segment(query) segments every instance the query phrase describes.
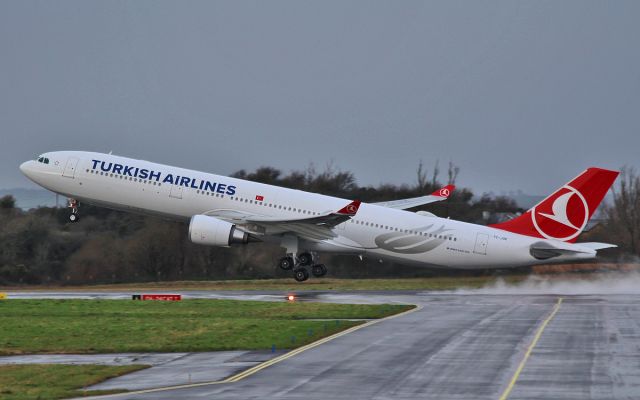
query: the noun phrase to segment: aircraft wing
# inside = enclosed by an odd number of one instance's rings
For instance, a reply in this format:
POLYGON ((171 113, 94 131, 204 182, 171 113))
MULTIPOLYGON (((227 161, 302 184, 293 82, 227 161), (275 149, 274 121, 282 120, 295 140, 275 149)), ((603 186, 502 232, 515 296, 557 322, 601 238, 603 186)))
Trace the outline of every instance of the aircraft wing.
POLYGON ((391 208, 400 209, 404 210, 439 201, 446 200, 455 189, 455 185, 448 185, 435 191, 429 195, 412 198, 383 202, 370 203, 376 205, 391 208))
POLYGON ((355 200, 336 212, 330 211, 318 215, 300 218, 284 219, 275 217, 258 215, 240 212, 233 210, 216 210, 205 213, 205 215, 214 216, 232 223, 256 225, 272 232, 279 232, 283 233, 290 232, 294 233, 303 238, 317 241, 334 238, 336 235, 332 232, 332 228, 346 221, 355 216, 361 203, 359 200, 355 200))

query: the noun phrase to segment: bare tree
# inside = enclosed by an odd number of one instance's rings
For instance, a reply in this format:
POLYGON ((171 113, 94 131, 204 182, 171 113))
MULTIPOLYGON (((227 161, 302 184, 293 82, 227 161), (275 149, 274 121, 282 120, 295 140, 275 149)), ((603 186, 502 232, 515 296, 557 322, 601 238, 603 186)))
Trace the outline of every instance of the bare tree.
POLYGON ((440 172, 439 167, 439 160, 436 160, 433 172, 431 186, 435 189, 438 183, 437 178, 438 180, 439 172, 440 172))
POLYGON ((457 179, 460 170, 459 166, 457 166, 451 161, 449 161, 448 170, 448 180, 447 184, 454 185, 457 179))
POLYGON ((639 247, 640 221, 640 178, 632 167, 624 166, 621 170, 619 181, 619 188, 612 187, 613 197, 613 204, 606 208, 607 217, 611 227, 615 230, 620 230, 621 238, 625 246, 634 254, 638 254, 639 247))
POLYGON ((424 161, 420 160, 417 171, 417 188, 420 193, 421 193, 426 190, 427 182, 427 173, 425 169, 424 168, 423 162, 424 161))

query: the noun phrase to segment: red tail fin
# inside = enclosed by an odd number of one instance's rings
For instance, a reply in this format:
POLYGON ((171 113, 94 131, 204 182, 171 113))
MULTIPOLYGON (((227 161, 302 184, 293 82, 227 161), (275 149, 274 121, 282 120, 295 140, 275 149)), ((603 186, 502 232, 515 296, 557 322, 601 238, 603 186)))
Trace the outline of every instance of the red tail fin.
POLYGON ((619 172, 597 168, 588 168, 588 169, 528 211, 519 217, 502 223, 491 225, 491 227, 533 237, 552 239, 568 242, 575 242, 576 238, 583 230, 596 209, 615 180, 619 172))

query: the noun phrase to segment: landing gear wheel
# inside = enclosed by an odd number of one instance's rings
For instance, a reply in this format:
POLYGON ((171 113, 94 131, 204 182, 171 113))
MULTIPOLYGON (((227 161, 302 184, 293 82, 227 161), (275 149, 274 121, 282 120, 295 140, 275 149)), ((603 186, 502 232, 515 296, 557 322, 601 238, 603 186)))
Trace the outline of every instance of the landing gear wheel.
POLYGON ((326 266, 322 264, 317 264, 319 265, 314 265, 312 268, 312 274, 316 277, 321 277, 326 275, 327 274, 327 270, 326 266))
POLYGON ((313 258, 311 254, 307 252, 299 255, 298 258, 299 265, 303 266, 307 266, 312 264, 313 260, 313 258))
POLYGON ((78 201, 72 198, 68 198, 68 208, 71 208, 71 213, 69 216, 69 221, 73 223, 78 222, 79 218, 78 211, 78 205, 79 207, 78 201))
POLYGON ((305 281, 309 278, 309 274, 305 268, 298 268, 294 270, 294 277, 296 281, 301 282, 305 281))
POLYGON ((281 258, 278 264, 281 269, 286 270, 291 270, 295 264, 294 265, 294 261, 292 257, 285 257, 281 258))

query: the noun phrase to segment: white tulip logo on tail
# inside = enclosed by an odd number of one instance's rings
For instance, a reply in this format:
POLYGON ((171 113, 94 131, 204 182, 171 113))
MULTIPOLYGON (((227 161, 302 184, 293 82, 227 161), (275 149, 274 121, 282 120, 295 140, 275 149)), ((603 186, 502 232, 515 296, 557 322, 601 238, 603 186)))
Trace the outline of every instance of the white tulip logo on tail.
POLYGON ((531 211, 532 221, 538 233, 545 238, 563 241, 571 240, 580 234, 587 225, 589 218, 589 209, 585 198, 580 192, 571 186, 566 185, 541 204, 535 206, 531 211))

